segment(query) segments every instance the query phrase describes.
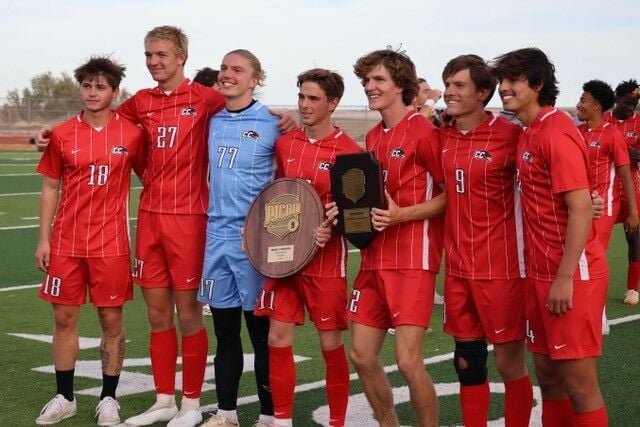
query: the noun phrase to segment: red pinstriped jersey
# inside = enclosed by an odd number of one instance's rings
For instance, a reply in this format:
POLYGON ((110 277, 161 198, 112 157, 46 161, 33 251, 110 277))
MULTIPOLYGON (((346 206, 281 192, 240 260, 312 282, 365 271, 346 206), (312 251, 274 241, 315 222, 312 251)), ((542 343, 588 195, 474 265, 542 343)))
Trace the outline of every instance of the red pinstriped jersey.
MULTIPOLYGON (((384 129, 382 121, 366 135, 366 149, 372 151, 382 167, 386 189, 396 204, 401 207, 414 205, 431 199, 442 192, 439 186, 443 179, 440 161, 440 139, 437 129, 423 116, 411 109, 401 121, 392 128, 384 129)), ((377 235, 369 245, 361 250, 361 269, 366 270, 399 269, 420 269, 438 272, 442 255, 443 233, 443 217, 436 219, 405 222, 389 227, 377 235)))
MULTIPOLYGON (((617 129, 621 132, 628 147, 632 147, 640 149, 640 115, 635 112, 632 116, 625 120, 619 120, 614 117, 611 112, 607 112, 604 116, 605 120, 615 125, 617 129)), ((632 175, 636 192, 640 192, 640 162, 633 161, 629 163, 632 170, 632 175)))
MULTIPOLYGON (((518 179, 522 201, 524 225, 526 270, 527 276, 536 280, 551 281, 555 279, 561 258, 564 252, 564 244, 567 230, 568 210, 563 198, 565 192, 589 188, 588 159, 586 144, 573 122, 563 113, 550 107, 545 107, 531 124, 523 130, 518 144, 517 159, 518 179)), ((604 277, 608 269, 603 248, 592 226, 574 277, 575 280, 586 280, 604 277)))
POLYGON ((442 152, 442 162, 447 199, 447 209, 445 215, 445 226, 444 249, 447 274, 470 279, 512 279, 524 276, 522 220, 515 182, 516 168, 516 150, 520 129, 505 119, 487 112, 488 117, 481 125, 470 131, 462 133, 455 126, 443 125, 440 129, 442 152))
POLYGON ((61 180, 62 188, 50 242, 51 252, 56 255, 79 257, 105 257, 126 255, 130 254, 128 210, 131 172, 133 168, 140 174, 144 167, 144 144, 142 130, 131 122, 114 113, 106 126, 99 130, 93 128, 79 115, 53 128, 50 142, 37 167, 37 172, 53 179, 61 180))
POLYGON ((216 90, 185 80, 177 89, 167 95, 158 87, 139 91, 121 105, 118 111, 126 117, 142 125, 147 145, 147 168, 145 172, 145 185, 141 196, 140 209, 151 212, 169 214, 206 214, 208 205, 207 171, 208 167, 207 140, 209 119, 224 107, 225 103, 224 97, 216 90))
MULTIPOLYGON (((362 152, 359 145, 339 129, 321 140, 310 141, 303 129, 298 129, 281 136, 275 146, 275 153, 279 177, 292 177, 304 179, 314 186, 322 202, 323 206, 332 201, 330 186, 330 170, 335 161, 336 155, 362 152)), ((347 245, 345 239, 341 236, 334 234, 323 248, 319 248, 311 263, 300 273, 307 276, 326 277, 346 277, 347 245)))
POLYGON ((589 169, 591 180, 591 189, 598 191, 604 200, 605 208, 605 215, 612 216, 614 203, 620 203, 621 185, 620 179, 616 172, 616 168, 630 163, 627 145, 620 131, 611 122, 606 122, 593 129, 589 129, 586 124, 582 124, 578 128, 586 142, 589 161, 589 169))

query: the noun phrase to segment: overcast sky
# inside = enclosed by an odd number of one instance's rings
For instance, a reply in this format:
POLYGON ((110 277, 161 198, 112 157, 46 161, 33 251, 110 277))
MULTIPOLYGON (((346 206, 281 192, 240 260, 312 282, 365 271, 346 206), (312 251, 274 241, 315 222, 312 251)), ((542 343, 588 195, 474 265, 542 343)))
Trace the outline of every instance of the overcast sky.
MULTIPOLYGON (((366 105, 362 88, 352 72, 352 65, 359 56, 376 49, 401 46, 416 64, 419 75, 425 77, 433 87, 442 87, 440 73, 447 61, 458 54, 475 53, 487 59, 517 48, 535 46, 544 50, 555 64, 560 85, 559 106, 574 106, 585 81, 595 78, 603 79, 614 86, 622 80, 640 77, 640 0, 594 1, 543 0, 522 2, 447 0, 442 1, 322 0, 236 0, 232 1, 162 0, 55 1, 3 0, 0 18, 0 97, 6 96, 7 90, 27 87, 34 75, 50 70, 57 76, 64 71, 69 73, 93 54, 109 54, 129 68, 122 86, 131 91, 154 85, 144 65, 143 38, 148 30, 159 25, 178 25, 188 34, 191 44, 185 72, 191 78, 203 66, 218 67, 224 53, 237 48, 247 48, 257 55, 267 73, 266 87, 261 90, 260 98, 268 104, 295 104, 297 97, 295 82, 297 73, 316 66, 336 70, 345 77, 346 89, 341 105, 366 105)), ((499 105, 497 98, 490 105, 499 105)))

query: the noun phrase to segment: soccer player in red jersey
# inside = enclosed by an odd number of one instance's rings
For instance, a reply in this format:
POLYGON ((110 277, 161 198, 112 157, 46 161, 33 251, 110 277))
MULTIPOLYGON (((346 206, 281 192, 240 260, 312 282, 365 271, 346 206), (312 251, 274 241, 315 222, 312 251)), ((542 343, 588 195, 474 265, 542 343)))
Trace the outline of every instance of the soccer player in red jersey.
MULTIPOLYGON (((334 217, 330 214, 327 219, 316 231, 316 243, 320 248, 308 266, 298 274, 284 279, 267 279, 256 307, 256 314, 270 316, 269 345, 269 366, 278 368, 270 370, 269 378, 274 404, 275 426, 292 426, 293 403, 296 374, 292 348, 295 326, 304 324, 304 312, 305 306, 318 332, 325 363, 326 389, 330 413, 329 426, 344 426, 349 390, 349 371, 341 335, 342 330, 347 328, 346 312, 347 294, 346 268, 347 254, 347 244, 343 236, 331 235, 331 223, 334 217)), ((337 155, 360 152, 361 148, 349 137, 331 124, 331 116, 345 91, 342 77, 336 73, 323 69, 311 69, 299 75, 297 84, 299 88, 298 101, 299 113, 304 127, 280 137, 275 146, 275 153, 279 177, 292 177, 304 179, 311 183, 330 212, 337 213, 331 198, 329 173, 337 155)))
POLYGON ((36 266, 47 274, 38 296, 52 304, 54 321, 53 351, 57 388, 56 395, 42 410, 35 424, 54 424, 77 413, 73 393, 74 369, 79 347, 77 327, 81 304, 85 303, 88 288, 91 303, 96 307, 102 330, 101 355, 103 378, 103 388, 96 411, 99 425, 114 425, 120 423, 118 403, 115 394, 124 357, 125 340, 122 322, 122 305, 132 298, 128 212, 130 181, 132 167, 141 176, 144 163, 142 130, 110 108, 117 95, 126 68, 106 58, 94 57, 74 71, 79 86, 83 112, 53 129, 50 142, 36 169, 43 177, 40 211, 40 240, 35 254, 36 266))
POLYGON ((614 92, 608 84, 599 80, 592 80, 583 84, 583 92, 577 105, 577 115, 580 120, 586 122, 578 127, 584 138, 588 148, 590 169, 592 181, 592 188, 602 195, 606 208, 603 216, 594 222, 597 233, 605 249, 608 247, 612 230, 621 212, 625 216, 620 219, 624 222, 625 232, 635 232, 638 228, 639 221, 633 178, 631 173, 628 149, 624 138, 618 129, 610 122, 604 120, 604 112, 613 107, 614 103, 614 92), (621 185, 624 198, 619 198, 621 185), (621 200, 625 203, 624 210, 622 206, 621 200))
POLYGON ((441 215, 444 209, 445 200, 439 186, 442 181, 438 130, 410 105, 418 90, 414 63, 403 53, 387 49, 372 52, 358 59, 353 70, 361 80, 371 109, 380 112, 383 120, 366 135, 366 148, 373 152, 383 168, 387 209, 372 208, 372 223, 379 232, 369 245, 361 250, 362 259, 348 307, 348 318, 353 321, 351 357, 377 421, 384 426, 398 424, 391 389, 379 359, 380 350, 388 328, 395 328, 395 349, 398 368, 408 384, 411 402, 418 424, 424 426, 438 426, 438 405, 433 384, 422 362, 422 344, 433 306, 435 279, 441 261, 443 224, 442 219, 430 220, 425 218, 441 215))
POLYGON ((601 319, 608 283, 608 272, 604 250, 592 226, 593 209, 590 202, 587 146, 570 118, 553 107, 558 93, 555 68, 542 51, 536 48, 526 48, 504 54, 495 59, 493 69, 500 82, 499 91, 505 109, 514 112, 525 127, 518 141, 516 162, 518 182, 523 211, 527 284, 526 312, 528 348, 533 353, 537 378, 542 391, 543 405, 542 423, 546 426, 607 426, 607 412, 598 384, 597 359, 602 353, 601 319))
POLYGON ((442 162, 447 200, 445 219, 444 249, 446 269, 444 330, 455 338, 454 365, 459 378, 463 423, 467 426, 487 426, 490 391, 487 376, 487 342, 493 343, 496 366, 505 384, 504 416, 507 426, 528 426, 532 405, 532 386, 525 363, 525 295, 522 224, 519 207, 519 198, 515 198, 516 146, 520 129, 505 119, 484 110, 495 90, 497 81, 486 62, 477 55, 463 55, 450 60, 443 70, 445 113, 449 119, 440 127, 442 162))
MULTIPOLYGON (((635 79, 621 82, 615 89, 615 106, 613 110, 605 114, 605 120, 615 125, 622 134, 628 146, 631 158, 631 168, 636 194, 636 201, 640 201, 640 175, 639 171, 640 157, 640 115, 634 111, 638 104, 639 96, 638 92, 639 86, 635 79)), ((640 232, 628 230, 625 234, 629 249, 628 254, 629 265, 627 279, 627 289, 624 300, 624 304, 637 305, 639 300, 638 287, 640 280, 640 232)), ((625 209, 626 204, 624 202, 619 222, 624 221, 625 209)))

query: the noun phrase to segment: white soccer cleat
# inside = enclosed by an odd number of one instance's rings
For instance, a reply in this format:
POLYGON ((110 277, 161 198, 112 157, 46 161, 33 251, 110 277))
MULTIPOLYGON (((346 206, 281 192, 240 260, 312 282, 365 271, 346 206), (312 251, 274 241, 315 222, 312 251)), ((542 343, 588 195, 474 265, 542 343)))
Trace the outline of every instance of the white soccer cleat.
POLYGON ((109 396, 105 396, 99 403, 96 408, 97 425, 102 426, 111 426, 115 425, 120 424, 120 419, 119 412, 120 406, 118 402, 113 398, 109 396))
POLYGON ((639 294, 637 290, 630 289, 626 291, 626 292, 624 300, 624 303, 628 305, 637 305, 639 301, 639 294))
POLYGON ((148 410, 141 414, 129 418, 125 420, 125 424, 131 426, 141 426, 150 425, 159 422, 167 422, 173 419, 178 413, 178 408, 175 403, 175 399, 173 395, 158 395, 155 403, 148 410))
POLYGON ((181 409, 170 421, 167 425, 167 427, 194 427, 201 423, 203 418, 201 413, 199 409, 191 409, 185 410, 181 409))
POLYGON ((235 420, 231 420, 225 417, 216 414, 207 420, 201 427, 239 427, 239 423, 237 419, 235 420))
POLYGON ((55 424, 67 418, 69 418, 75 415, 77 411, 77 403, 75 399, 72 401, 68 401, 62 394, 58 394, 46 404, 41 411, 39 416, 36 420, 36 424, 41 425, 48 425, 55 424))

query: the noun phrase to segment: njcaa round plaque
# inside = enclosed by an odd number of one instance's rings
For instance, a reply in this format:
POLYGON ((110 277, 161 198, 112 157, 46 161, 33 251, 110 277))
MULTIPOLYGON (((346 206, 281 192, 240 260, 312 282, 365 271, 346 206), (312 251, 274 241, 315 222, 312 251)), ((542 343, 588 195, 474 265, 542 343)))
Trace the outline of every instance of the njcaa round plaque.
POLYGON ((252 264, 262 275, 272 278, 284 278, 298 273, 311 261, 317 250, 313 231, 324 221, 324 210, 319 197, 313 186, 301 179, 288 177, 275 180, 260 192, 249 209, 244 228, 244 247, 248 258, 252 264))

